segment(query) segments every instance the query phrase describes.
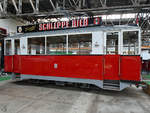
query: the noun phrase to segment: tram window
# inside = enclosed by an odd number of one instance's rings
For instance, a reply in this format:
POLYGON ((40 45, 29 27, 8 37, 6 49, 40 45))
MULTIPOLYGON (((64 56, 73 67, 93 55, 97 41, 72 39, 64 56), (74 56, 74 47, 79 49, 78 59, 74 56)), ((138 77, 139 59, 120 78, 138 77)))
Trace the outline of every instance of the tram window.
POLYGON ((66 36, 51 36, 47 37, 47 53, 45 54, 56 55, 61 55, 66 54, 66 36))
POLYGON ((20 40, 19 39, 15 39, 15 53, 16 55, 20 54, 20 40))
POLYGON ((12 40, 6 40, 6 50, 5 54, 7 55, 11 55, 12 54, 11 41, 12 40))
POLYGON ((45 54, 45 37, 38 37, 36 38, 28 38, 28 54, 34 55, 39 54, 45 54))
POLYGON ((133 55, 138 54, 139 47, 138 42, 138 31, 126 31, 124 32, 123 33, 123 54, 129 55, 133 55))
POLYGON ((68 45, 69 43, 68 52, 70 54, 90 54, 92 50, 92 34, 80 34, 76 35, 69 35, 68 38, 68 45))
POLYGON ((118 54, 118 32, 109 32, 108 34, 107 32, 106 43, 106 53, 109 54, 118 54))

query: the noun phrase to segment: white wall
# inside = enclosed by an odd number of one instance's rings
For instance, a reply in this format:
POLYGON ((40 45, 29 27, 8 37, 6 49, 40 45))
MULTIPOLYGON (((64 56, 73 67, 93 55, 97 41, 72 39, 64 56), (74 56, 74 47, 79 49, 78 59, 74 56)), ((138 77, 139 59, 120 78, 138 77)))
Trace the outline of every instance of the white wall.
POLYGON ((104 37, 103 39, 104 36, 102 31, 98 31, 100 32, 93 32, 92 35, 92 54, 103 54, 104 53, 103 49, 104 51, 103 45, 104 47, 104 40, 103 42, 104 37))
POLYGON ((20 44, 21 52, 22 55, 26 55, 28 50, 27 47, 28 49, 27 45, 28 46, 27 42, 27 38, 26 37, 22 37, 20 40, 20 44))
POLYGON ((16 33, 17 31, 17 27, 18 25, 22 25, 22 23, 17 20, 13 19, 0 19, 0 27, 6 29, 8 34, 12 35, 16 33))

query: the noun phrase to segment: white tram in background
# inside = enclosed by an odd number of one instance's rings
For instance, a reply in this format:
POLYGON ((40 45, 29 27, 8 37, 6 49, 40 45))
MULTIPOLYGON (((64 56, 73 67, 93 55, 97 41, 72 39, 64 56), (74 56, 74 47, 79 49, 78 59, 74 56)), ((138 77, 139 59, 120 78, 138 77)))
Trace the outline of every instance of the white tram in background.
MULTIPOLYGON (((39 25, 39 27, 43 26, 44 27, 39 29, 44 31, 31 32, 34 29, 38 29, 37 26, 30 26, 30 32, 28 33, 19 34, 15 36, 5 38, 5 72, 11 72, 13 79, 19 78, 20 80, 27 79, 34 79, 47 80, 68 82, 79 83, 83 83, 92 84, 104 89, 113 90, 122 90, 132 84, 136 84, 140 83, 141 79, 141 60, 140 56, 141 48, 141 41, 140 28, 136 26, 100 26, 98 25, 94 26, 98 21, 93 19, 93 27, 91 26, 87 26, 91 23, 86 23, 83 28, 80 26, 82 28, 62 29, 57 30, 57 25, 56 29, 50 30, 50 24, 39 25)), ((19 28, 19 31, 26 30, 26 26, 25 28, 19 28)), ((62 23, 56 24, 62 27, 62 23)), ((92 22, 90 19, 89 22, 92 22)), ((63 25, 66 26, 66 24, 63 25)))

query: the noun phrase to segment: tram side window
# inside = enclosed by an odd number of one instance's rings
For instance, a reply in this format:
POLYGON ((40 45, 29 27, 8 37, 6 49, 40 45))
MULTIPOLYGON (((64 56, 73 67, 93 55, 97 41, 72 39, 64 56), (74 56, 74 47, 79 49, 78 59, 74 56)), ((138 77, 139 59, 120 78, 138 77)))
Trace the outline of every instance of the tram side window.
POLYGON ((128 55, 134 55, 138 54, 139 50, 138 34, 138 31, 126 31, 124 32, 123 33, 123 54, 128 55))
POLYGON ((51 36, 47 37, 47 53, 45 54, 56 55, 61 55, 66 54, 66 36, 51 36))
POLYGON ((38 38, 35 37, 33 38, 28 38, 28 54, 34 55, 38 55, 37 54, 39 55, 40 54, 45 54, 45 37, 36 37, 38 38))
POLYGON ((15 39, 15 53, 16 55, 20 54, 20 40, 19 39, 15 39))
POLYGON ((109 54, 118 54, 118 32, 109 32, 108 34, 107 32, 106 43, 106 53, 109 54))
POLYGON ((6 50, 5 54, 7 55, 11 55, 12 54, 11 41, 12 40, 6 40, 6 50))
POLYGON ((69 35, 68 38, 68 45, 69 43, 68 52, 70 54, 90 54, 92 50, 92 34, 79 34, 75 35, 69 35))

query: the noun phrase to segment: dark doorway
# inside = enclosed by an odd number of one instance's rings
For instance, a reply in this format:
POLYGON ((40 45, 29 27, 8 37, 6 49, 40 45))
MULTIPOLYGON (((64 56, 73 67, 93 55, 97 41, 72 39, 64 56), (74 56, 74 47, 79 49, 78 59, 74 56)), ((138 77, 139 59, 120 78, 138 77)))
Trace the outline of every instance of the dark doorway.
POLYGON ((4 36, 5 38, 7 33, 6 29, 0 28, 0 70, 2 71, 4 68, 4 36))

